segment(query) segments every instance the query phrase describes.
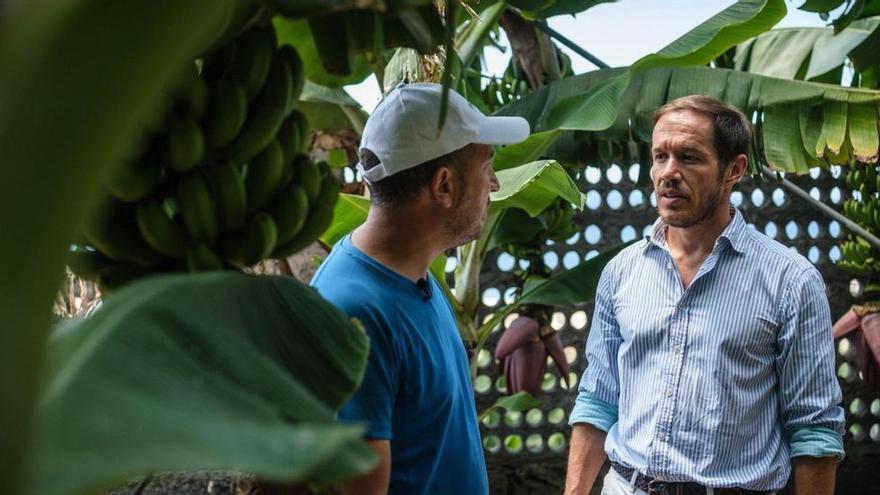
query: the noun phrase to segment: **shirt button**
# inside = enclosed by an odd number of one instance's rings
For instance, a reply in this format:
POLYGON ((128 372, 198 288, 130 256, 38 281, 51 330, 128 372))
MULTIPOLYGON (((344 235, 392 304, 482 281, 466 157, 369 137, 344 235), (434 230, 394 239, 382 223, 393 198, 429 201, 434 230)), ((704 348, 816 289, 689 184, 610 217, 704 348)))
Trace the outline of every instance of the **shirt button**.
POLYGON ((671 397, 673 395, 673 391, 672 388, 667 388, 665 393, 667 397, 671 397))
POLYGON ((672 264, 671 262, 667 262, 666 267, 671 270, 672 268, 672 264))
POLYGON ((659 432, 657 438, 661 441, 665 441, 666 439, 666 433, 664 432, 659 432))
POLYGON ((681 345, 676 345, 674 346, 673 347, 673 352, 677 354, 681 353, 682 349, 681 345))

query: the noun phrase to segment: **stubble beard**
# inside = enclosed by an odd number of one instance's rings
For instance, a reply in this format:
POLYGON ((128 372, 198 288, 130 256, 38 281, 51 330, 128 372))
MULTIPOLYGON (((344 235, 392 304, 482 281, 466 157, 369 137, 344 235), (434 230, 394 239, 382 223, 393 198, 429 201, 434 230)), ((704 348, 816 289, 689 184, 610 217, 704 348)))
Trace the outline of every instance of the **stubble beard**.
POLYGON ((721 197, 723 179, 723 175, 719 174, 720 176, 715 188, 706 199, 700 210, 691 215, 684 215, 675 213, 664 215, 658 206, 657 210, 664 222, 669 226, 677 228, 689 228, 700 224, 711 218, 721 207, 726 206, 722 204, 721 197))

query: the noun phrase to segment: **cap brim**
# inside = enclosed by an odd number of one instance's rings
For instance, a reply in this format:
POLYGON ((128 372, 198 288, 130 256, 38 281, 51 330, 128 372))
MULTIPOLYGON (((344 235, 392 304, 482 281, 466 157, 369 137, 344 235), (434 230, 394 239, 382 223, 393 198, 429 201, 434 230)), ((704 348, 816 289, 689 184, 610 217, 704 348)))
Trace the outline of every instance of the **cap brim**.
POLYGON ((528 121, 521 117, 515 116, 494 116, 490 117, 485 117, 479 125, 477 134, 472 141, 477 144, 502 145, 519 143, 528 138, 530 134, 530 127, 528 121))

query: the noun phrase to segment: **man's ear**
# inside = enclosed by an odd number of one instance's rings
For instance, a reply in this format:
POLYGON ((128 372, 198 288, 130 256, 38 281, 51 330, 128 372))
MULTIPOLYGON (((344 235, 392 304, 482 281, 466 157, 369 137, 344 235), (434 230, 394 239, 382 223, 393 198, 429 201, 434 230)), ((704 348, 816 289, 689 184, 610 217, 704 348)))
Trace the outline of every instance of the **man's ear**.
POLYGON ((733 159, 728 165, 727 170, 727 176, 725 180, 726 184, 732 187, 734 185, 740 181, 747 171, 748 165, 748 159, 746 155, 740 154, 733 159))
POLYGON ((451 167, 445 166, 441 166, 435 171, 430 184, 430 192, 432 200, 444 208, 451 208, 455 203, 455 195, 459 193, 456 189, 455 172, 451 167))

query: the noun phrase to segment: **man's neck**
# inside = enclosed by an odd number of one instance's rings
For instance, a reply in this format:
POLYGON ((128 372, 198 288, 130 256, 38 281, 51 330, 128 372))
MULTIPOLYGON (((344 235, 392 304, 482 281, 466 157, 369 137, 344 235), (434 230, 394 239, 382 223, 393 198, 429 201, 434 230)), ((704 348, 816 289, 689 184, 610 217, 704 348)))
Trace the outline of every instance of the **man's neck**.
POLYGON ((445 249, 442 231, 435 223, 426 220, 419 215, 409 212, 399 212, 375 207, 370 210, 367 221, 355 230, 352 234, 353 245, 388 268, 415 282, 425 277, 431 264, 445 249))
POLYGON ((667 244, 674 258, 679 259, 701 260, 706 258, 713 248, 717 239, 733 218, 733 213, 731 209, 721 205, 709 219, 691 227, 683 228, 668 226, 666 233, 667 244))

